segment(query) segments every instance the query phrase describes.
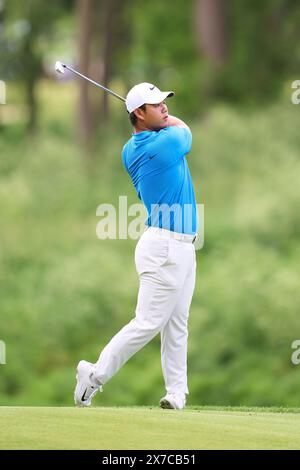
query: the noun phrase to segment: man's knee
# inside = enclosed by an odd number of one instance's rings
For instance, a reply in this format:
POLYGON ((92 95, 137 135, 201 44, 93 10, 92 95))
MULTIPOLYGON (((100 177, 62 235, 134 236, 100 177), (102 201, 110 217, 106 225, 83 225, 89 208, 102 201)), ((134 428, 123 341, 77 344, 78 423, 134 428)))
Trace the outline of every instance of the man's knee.
POLYGON ((140 333, 141 334, 146 334, 153 335, 153 336, 160 332, 163 327, 164 327, 168 320, 168 319, 163 318, 149 319, 142 319, 137 317, 133 320, 135 323, 135 327, 140 333))

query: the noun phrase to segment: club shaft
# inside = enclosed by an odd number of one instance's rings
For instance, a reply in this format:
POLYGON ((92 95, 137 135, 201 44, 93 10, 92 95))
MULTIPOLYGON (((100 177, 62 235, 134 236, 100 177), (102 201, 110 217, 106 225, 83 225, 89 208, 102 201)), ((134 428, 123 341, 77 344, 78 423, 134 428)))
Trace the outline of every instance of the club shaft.
POLYGON ((75 74, 86 80, 105 91, 114 96, 120 100, 124 102, 125 102, 125 98, 110 90, 104 86, 98 83, 84 75, 77 71, 71 67, 65 64, 62 64, 65 68, 69 70, 75 74))

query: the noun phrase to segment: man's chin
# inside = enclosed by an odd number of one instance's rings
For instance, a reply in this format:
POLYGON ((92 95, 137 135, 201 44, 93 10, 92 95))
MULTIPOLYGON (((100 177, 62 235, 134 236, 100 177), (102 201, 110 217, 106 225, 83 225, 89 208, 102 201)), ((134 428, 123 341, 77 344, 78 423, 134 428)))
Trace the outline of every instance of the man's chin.
POLYGON ((157 125, 154 129, 153 127, 153 130, 158 131, 164 128, 168 127, 168 122, 166 121, 164 122, 158 126, 157 125))

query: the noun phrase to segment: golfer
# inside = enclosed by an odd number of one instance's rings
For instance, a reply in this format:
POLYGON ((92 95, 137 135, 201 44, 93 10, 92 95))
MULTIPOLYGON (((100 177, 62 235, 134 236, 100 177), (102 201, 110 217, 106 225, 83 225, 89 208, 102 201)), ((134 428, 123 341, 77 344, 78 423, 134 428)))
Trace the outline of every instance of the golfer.
POLYGON ((186 157, 191 148, 192 136, 189 127, 181 120, 168 114, 166 99, 175 94, 171 92, 161 92, 154 84, 140 83, 130 90, 126 98, 126 106, 134 131, 131 138, 124 147, 122 153, 122 160, 140 198, 147 209, 148 217, 145 230, 137 244, 135 252, 135 262, 140 281, 135 317, 115 335, 102 351, 97 362, 93 364, 83 360, 79 362, 77 369, 77 383, 74 396, 75 404, 81 406, 89 406, 94 396, 134 354, 142 348, 160 332, 161 338, 161 360, 166 394, 160 401, 161 408, 180 409, 184 408, 188 392, 187 377, 187 359, 188 317, 195 284, 196 261, 194 244, 197 230, 197 213, 193 185, 186 157))

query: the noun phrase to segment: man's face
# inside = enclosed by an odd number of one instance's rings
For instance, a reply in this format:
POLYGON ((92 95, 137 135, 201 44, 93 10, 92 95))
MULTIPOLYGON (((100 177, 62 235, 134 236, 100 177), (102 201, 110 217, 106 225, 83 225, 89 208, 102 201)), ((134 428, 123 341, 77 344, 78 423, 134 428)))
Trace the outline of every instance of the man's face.
POLYGON ((167 127, 168 123, 168 109, 165 101, 158 104, 146 104, 146 108, 145 111, 141 109, 137 110, 139 111, 138 117, 142 122, 144 127, 151 130, 157 131, 165 127, 167 127))

